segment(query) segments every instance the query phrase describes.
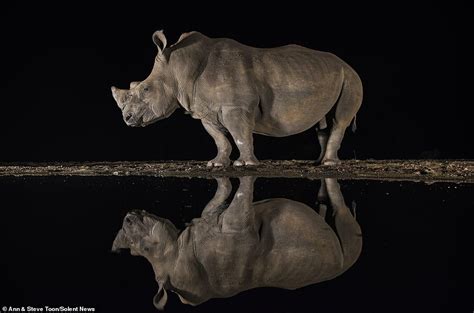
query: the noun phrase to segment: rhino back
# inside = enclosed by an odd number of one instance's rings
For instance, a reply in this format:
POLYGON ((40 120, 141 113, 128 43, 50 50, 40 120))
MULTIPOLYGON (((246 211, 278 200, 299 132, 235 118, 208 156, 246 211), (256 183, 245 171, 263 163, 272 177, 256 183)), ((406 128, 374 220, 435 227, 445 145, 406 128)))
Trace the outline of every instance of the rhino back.
POLYGON ((229 106, 244 105, 258 101, 258 89, 255 85, 256 79, 253 67, 253 56, 258 53, 258 49, 246 46, 230 39, 213 39, 212 47, 208 49, 208 54, 203 71, 197 80, 195 88, 196 92, 195 97, 196 105, 208 106, 213 109, 218 110, 223 106, 229 106))

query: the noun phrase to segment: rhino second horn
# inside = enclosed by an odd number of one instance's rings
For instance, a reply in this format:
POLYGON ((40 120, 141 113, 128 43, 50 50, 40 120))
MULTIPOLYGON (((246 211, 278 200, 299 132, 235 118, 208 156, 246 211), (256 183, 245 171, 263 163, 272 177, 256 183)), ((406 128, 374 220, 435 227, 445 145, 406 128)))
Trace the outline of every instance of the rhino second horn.
POLYGON ((120 89, 115 87, 116 86, 112 86, 111 89, 113 97, 115 100, 120 109, 124 108, 122 106, 121 99, 121 95, 123 91, 123 90, 120 89))

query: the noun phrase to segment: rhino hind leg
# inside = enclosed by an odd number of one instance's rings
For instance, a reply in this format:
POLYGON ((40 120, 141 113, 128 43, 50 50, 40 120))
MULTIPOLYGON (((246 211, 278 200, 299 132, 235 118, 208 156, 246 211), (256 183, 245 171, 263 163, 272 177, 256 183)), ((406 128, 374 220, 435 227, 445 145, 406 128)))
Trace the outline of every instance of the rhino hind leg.
POLYGON ((324 116, 322 120, 318 122, 318 126, 316 128, 317 135, 318 141, 320 145, 320 154, 317 160, 316 159, 316 163, 321 163, 326 151, 328 138, 326 118, 324 116))
POLYGON ((230 158, 229 158, 232 148, 230 144, 223 131, 213 124, 205 121, 202 121, 204 127, 214 140, 218 150, 218 153, 216 157, 208 162, 207 165, 209 167, 219 167, 228 166, 230 163, 230 158))
POLYGON ((326 150, 322 162, 323 165, 336 165, 340 163, 338 152, 346 129, 354 118, 361 105, 362 99, 362 84, 359 77, 357 75, 353 70, 348 70, 345 74, 346 76, 340 96, 335 106, 336 106, 335 115, 328 140, 326 150))
POLYGON ((254 120, 250 113, 246 110, 238 107, 230 107, 232 106, 222 108, 222 116, 224 125, 230 133, 240 153, 240 157, 232 164, 235 166, 254 165, 258 165, 258 161, 254 154, 253 138, 254 120))
POLYGON ((344 133, 347 126, 339 125, 334 120, 334 124, 331 130, 326 147, 326 150, 324 156, 321 161, 321 164, 326 165, 335 165, 340 164, 340 160, 337 153, 340 147, 340 145, 344 136, 344 133))

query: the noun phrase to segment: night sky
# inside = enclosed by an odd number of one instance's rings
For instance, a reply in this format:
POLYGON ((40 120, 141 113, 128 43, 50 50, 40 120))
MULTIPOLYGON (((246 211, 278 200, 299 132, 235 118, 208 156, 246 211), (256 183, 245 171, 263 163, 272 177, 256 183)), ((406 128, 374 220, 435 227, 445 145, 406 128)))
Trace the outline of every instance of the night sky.
MULTIPOLYGON (((460 12, 468 12, 462 7, 442 7, 431 3, 403 5, 391 4, 345 6, 339 3, 333 6, 317 4, 311 8, 298 3, 272 4, 265 8, 257 8, 245 2, 223 2, 219 5, 194 7, 183 2, 175 5, 156 0, 155 4, 102 5, 83 7, 78 4, 44 5, 9 4, 0 11, 1 51, 1 100, 2 107, 0 161, 144 160, 181 159, 208 160, 216 155, 215 145, 198 120, 194 120, 180 108, 169 118, 144 128, 131 128, 126 126, 111 95, 110 86, 128 87, 129 81, 145 79, 151 70, 156 52, 151 36, 154 31, 164 28, 169 44, 174 43, 182 32, 197 30, 210 37, 229 37, 248 45, 259 47, 271 47, 293 43, 334 53, 351 65, 359 73, 364 85, 364 101, 357 117, 358 129, 356 133, 347 132, 340 153, 341 158, 349 159, 422 158, 473 158, 472 131, 466 101, 461 100, 461 75, 463 71, 459 42, 465 38, 461 31, 466 23, 460 12)), ((314 128, 301 134, 284 138, 274 138, 255 135, 256 156, 260 159, 314 159, 320 154, 314 128)))

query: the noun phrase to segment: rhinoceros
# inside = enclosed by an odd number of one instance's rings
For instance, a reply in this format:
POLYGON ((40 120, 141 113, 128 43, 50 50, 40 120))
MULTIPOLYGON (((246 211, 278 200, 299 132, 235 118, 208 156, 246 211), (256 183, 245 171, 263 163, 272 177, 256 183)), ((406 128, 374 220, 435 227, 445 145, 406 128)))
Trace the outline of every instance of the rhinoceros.
POLYGON ((122 112, 125 123, 130 126, 145 126, 168 117, 181 105, 193 118, 200 119, 205 129, 215 141, 218 152, 216 157, 206 164, 211 167, 230 165, 231 145, 225 135, 229 132, 240 152, 240 157, 233 162, 233 166, 256 165, 258 161, 254 154, 253 133, 277 137, 287 136, 300 133, 315 126, 321 151, 317 161, 325 165, 339 164, 338 151, 346 129, 354 119, 353 130, 355 130, 355 118, 362 102, 362 84, 358 75, 349 65, 333 54, 314 50, 297 45, 290 45, 266 49, 250 47, 231 39, 221 38, 210 38, 198 32, 183 33, 177 42, 169 47, 163 31, 156 31, 152 37, 158 50, 152 71, 144 81, 132 82, 128 91, 112 87, 112 94, 122 112), (331 110, 333 118, 330 132, 324 131, 327 127, 326 117, 331 110))
POLYGON ((336 179, 324 179, 318 195, 319 213, 303 203, 283 198, 273 198, 253 203, 253 177, 243 177, 231 203, 227 206, 223 204, 233 188, 228 178, 218 178, 218 189, 213 199, 207 204, 200 217, 195 219, 180 233, 171 221, 156 216, 145 211, 133 211, 127 214, 113 244, 112 250, 129 249, 132 255, 143 256, 151 263, 159 289, 153 300, 155 307, 163 309, 167 301, 167 290, 176 293, 184 304, 197 305, 213 298, 226 298, 252 288, 271 287, 294 289, 334 278, 349 269, 359 257, 362 245, 361 228, 345 203, 336 179), (334 211, 336 232, 324 221, 328 205, 334 211))

